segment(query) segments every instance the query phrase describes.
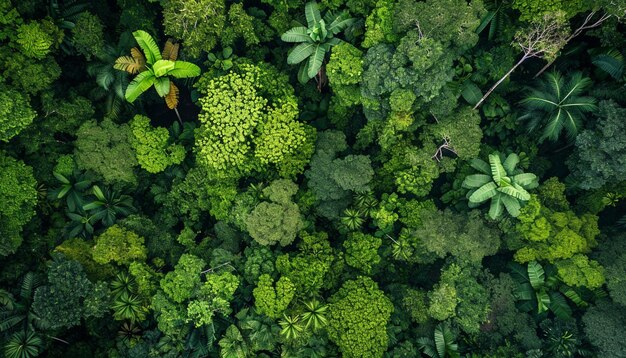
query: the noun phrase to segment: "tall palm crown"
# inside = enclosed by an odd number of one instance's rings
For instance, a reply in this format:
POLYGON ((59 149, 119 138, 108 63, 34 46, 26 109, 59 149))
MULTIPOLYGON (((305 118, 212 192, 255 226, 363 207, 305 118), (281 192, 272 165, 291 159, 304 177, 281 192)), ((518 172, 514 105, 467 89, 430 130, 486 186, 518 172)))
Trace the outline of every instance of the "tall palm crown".
POLYGON ((128 102, 132 103, 145 91, 154 86, 160 97, 164 97, 167 105, 171 109, 175 109, 178 104, 178 88, 171 82, 170 77, 179 78, 188 78, 200 75, 200 68, 193 63, 177 60, 179 45, 168 40, 161 53, 153 38, 146 31, 138 30, 133 35, 143 53, 136 48, 131 48, 131 56, 120 56, 115 63, 114 68, 137 75, 128 86, 125 93, 125 97, 128 102))
POLYGON ((564 128, 569 138, 574 138, 580 130, 585 113, 596 109, 595 98, 580 95, 593 83, 590 79, 584 76, 579 72, 575 73, 567 80, 559 73, 547 73, 545 79, 539 80, 536 88, 530 89, 528 95, 520 103, 526 108, 526 113, 518 119, 528 121, 528 127, 529 131, 541 130, 540 143, 547 139, 555 142, 560 136, 564 128))
POLYGON ((538 187, 538 183, 536 175, 531 173, 523 173, 521 169, 515 168, 519 162, 519 157, 513 153, 504 159, 503 155, 499 153, 494 153, 489 155, 489 164, 479 159, 473 159, 470 165, 481 173, 469 175, 463 181, 462 186, 471 190, 467 194, 470 207, 475 207, 491 199, 489 214, 492 219, 496 219, 501 216, 505 207, 510 215, 514 217, 518 216, 520 212, 521 204, 529 200, 530 196, 527 190, 538 187))
POLYGON ((288 57, 288 64, 297 64, 302 63, 298 74, 298 78, 301 83, 305 83, 310 79, 316 76, 322 67, 325 55, 332 47, 341 43, 341 39, 334 37, 356 21, 345 12, 336 15, 329 11, 327 11, 323 19, 316 2, 308 2, 305 7, 305 13, 307 22, 307 26, 302 25, 293 28, 284 33, 281 37, 282 41, 293 43, 300 43, 293 48, 288 57))

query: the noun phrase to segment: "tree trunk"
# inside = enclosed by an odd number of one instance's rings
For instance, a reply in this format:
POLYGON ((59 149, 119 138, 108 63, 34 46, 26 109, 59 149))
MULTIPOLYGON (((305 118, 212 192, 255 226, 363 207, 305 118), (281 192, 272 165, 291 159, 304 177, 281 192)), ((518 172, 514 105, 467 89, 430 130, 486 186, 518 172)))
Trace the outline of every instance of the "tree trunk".
POLYGON ((527 59, 531 57, 526 54, 524 54, 524 55, 507 73, 490 88, 487 92, 473 108, 473 109, 477 109, 487 98, 504 80, 510 76, 513 71, 527 59))

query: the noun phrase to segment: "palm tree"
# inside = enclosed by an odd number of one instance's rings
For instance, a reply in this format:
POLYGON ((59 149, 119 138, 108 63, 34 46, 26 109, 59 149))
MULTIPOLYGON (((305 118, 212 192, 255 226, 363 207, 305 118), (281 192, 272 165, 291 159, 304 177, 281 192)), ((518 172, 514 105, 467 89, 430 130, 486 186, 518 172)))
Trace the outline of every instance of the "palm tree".
POLYGON ((491 200, 491 204, 489 214, 491 218, 495 220, 501 216, 504 207, 511 216, 516 217, 520 214, 521 203, 528 201, 531 195, 526 190, 538 187, 538 183, 536 175, 531 173, 524 173, 516 167, 520 160, 517 154, 511 153, 505 160, 503 155, 497 152, 489 155, 489 164, 480 159, 472 159, 470 165, 481 173, 469 175, 463 181, 462 186, 470 190, 466 195, 469 200, 469 207, 476 207, 488 200, 491 200))
POLYGON ((351 25, 355 20, 345 12, 336 15, 328 10, 322 19, 317 3, 313 1, 305 4, 305 14, 307 22, 307 26, 301 25, 290 29, 281 36, 281 40, 292 43, 300 43, 291 50, 287 60, 288 64, 297 64, 302 63, 298 73, 298 80, 303 84, 320 73, 326 53, 330 51, 331 47, 340 44, 342 40, 334 37, 351 25))
POLYGON ((528 121, 528 127, 529 131, 541 130, 540 143, 547 139, 555 142, 560 136, 563 129, 565 129, 569 138, 574 138, 580 130, 584 113, 594 111, 597 107, 595 98, 580 95, 593 83, 590 79, 584 76, 579 72, 574 73, 567 81, 557 72, 547 74, 545 79, 539 80, 536 88, 530 89, 527 97, 520 102, 526 109, 526 113, 518 119, 528 121))
POLYGON ((174 78, 189 78, 199 76, 201 71, 199 67, 193 63, 177 60, 179 45, 168 40, 161 53, 153 37, 141 29, 132 33, 143 53, 137 48, 131 48, 131 56, 121 56, 115 62, 114 68, 120 70, 137 75, 126 88, 125 97, 128 102, 132 103, 143 93, 153 86, 160 97, 164 98, 168 107, 175 110, 179 120, 182 125, 182 120, 177 110, 179 89, 170 81, 170 76, 174 78))
POLYGON ((315 299, 309 300, 311 301, 304 302, 305 309, 303 313, 301 314, 301 318, 306 328, 312 327, 314 331, 316 331, 321 328, 327 325, 328 321, 326 317, 327 305, 326 305, 315 299))
POLYGON ((460 357, 458 350, 458 346, 455 340, 454 334, 452 332, 447 326, 442 323, 439 323, 434 330, 434 339, 427 337, 422 337, 417 340, 420 350, 429 357, 436 358, 456 358, 460 357))
POLYGON ((12 335, 8 340, 4 346, 4 353, 7 358, 26 358, 35 357, 39 355, 40 350, 43 346, 43 342, 35 332, 31 331, 21 331, 12 335))

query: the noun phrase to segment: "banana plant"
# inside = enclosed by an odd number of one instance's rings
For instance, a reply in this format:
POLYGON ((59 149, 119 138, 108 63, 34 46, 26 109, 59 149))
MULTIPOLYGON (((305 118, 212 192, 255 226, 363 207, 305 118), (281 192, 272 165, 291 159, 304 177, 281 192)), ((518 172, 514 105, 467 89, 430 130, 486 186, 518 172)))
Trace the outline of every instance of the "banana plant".
POLYGON ((518 264, 513 263, 509 266, 512 272, 512 277, 517 281, 517 287, 514 294, 518 302, 518 308, 524 312, 533 312, 538 315, 544 315, 551 311, 556 316, 565 320, 571 318, 572 311, 565 298, 559 290, 560 287, 567 297, 580 306, 585 306, 586 302, 582 301, 575 292, 561 283, 556 273, 556 270, 551 266, 544 267, 536 261, 530 261, 526 268, 518 264))
POLYGON ((131 56, 121 56, 115 62, 114 68, 120 70, 137 75, 129 84, 125 92, 125 97, 128 102, 132 103, 143 93, 154 86, 159 96, 165 99, 168 108, 175 110, 181 124, 182 120, 177 110, 179 90, 169 78, 190 78, 199 76, 201 71, 199 67, 193 63, 177 60, 179 45, 174 43, 170 40, 167 41, 161 53, 155 41, 146 31, 138 30, 132 34, 143 52, 135 47, 131 49, 131 56))
POLYGON ((455 341, 454 333, 443 323, 439 323, 434 330, 433 339, 426 337, 422 337, 417 340, 420 350, 429 357, 436 358, 459 358, 458 345, 455 341))
POLYGON ((343 41, 335 36, 350 26, 355 20, 345 12, 334 14, 330 11, 327 11, 324 17, 321 16, 317 2, 312 1, 305 4, 305 14, 307 22, 307 27, 302 24, 287 31, 281 36, 281 40, 290 43, 299 43, 290 52, 287 60, 288 64, 301 64, 298 74, 298 79, 303 85, 307 82, 318 75, 322 69, 323 64, 326 53, 330 51, 331 47, 339 44, 343 41))
POLYGON ((504 207, 511 216, 515 217, 519 216, 521 205, 530 199, 530 195, 527 190, 538 187, 537 175, 530 173, 524 173, 516 167, 520 160, 519 155, 512 153, 505 159, 502 154, 496 152, 489 155, 489 164, 480 159, 473 159, 469 164, 481 173, 468 175, 464 180, 462 184, 463 188, 470 189, 466 196, 468 198, 470 207, 476 207, 490 199, 491 201, 489 215, 494 220, 501 217, 504 207))

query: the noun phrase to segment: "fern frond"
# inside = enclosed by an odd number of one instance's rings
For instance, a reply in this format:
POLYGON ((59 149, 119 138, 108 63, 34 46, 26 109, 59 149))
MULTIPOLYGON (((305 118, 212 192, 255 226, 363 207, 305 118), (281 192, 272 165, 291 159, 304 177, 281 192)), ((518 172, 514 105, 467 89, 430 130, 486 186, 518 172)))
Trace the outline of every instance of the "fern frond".
POLYGON ((121 70, 127 72, 131 74, 136 74, 142 72, 142 69, 145 69, 145 66, 137 62, 134 57, 128 56, 122 56, 117 58, 113 67, 116 69, 121 70))
POLYGON ((162 52, 162 58, 166 60, 175 61, 177 60, 180 43, 174 43, 172 39, 168 39, 164 46, 164 48, 162 52))
POLYGON ((165 96, 165 101, 168 107, 168 108, 172 109, 176 108, 178 104, 179 90, 174 84, 174 83, 170 82, 170 89, 169 93, 165 96))
POLYGON ((143 54, 138 48, 134 47, 130 50, 132 56, 136 63, 140 64, 141 66, 145 67, 146 63, 146 60, 143 54))

